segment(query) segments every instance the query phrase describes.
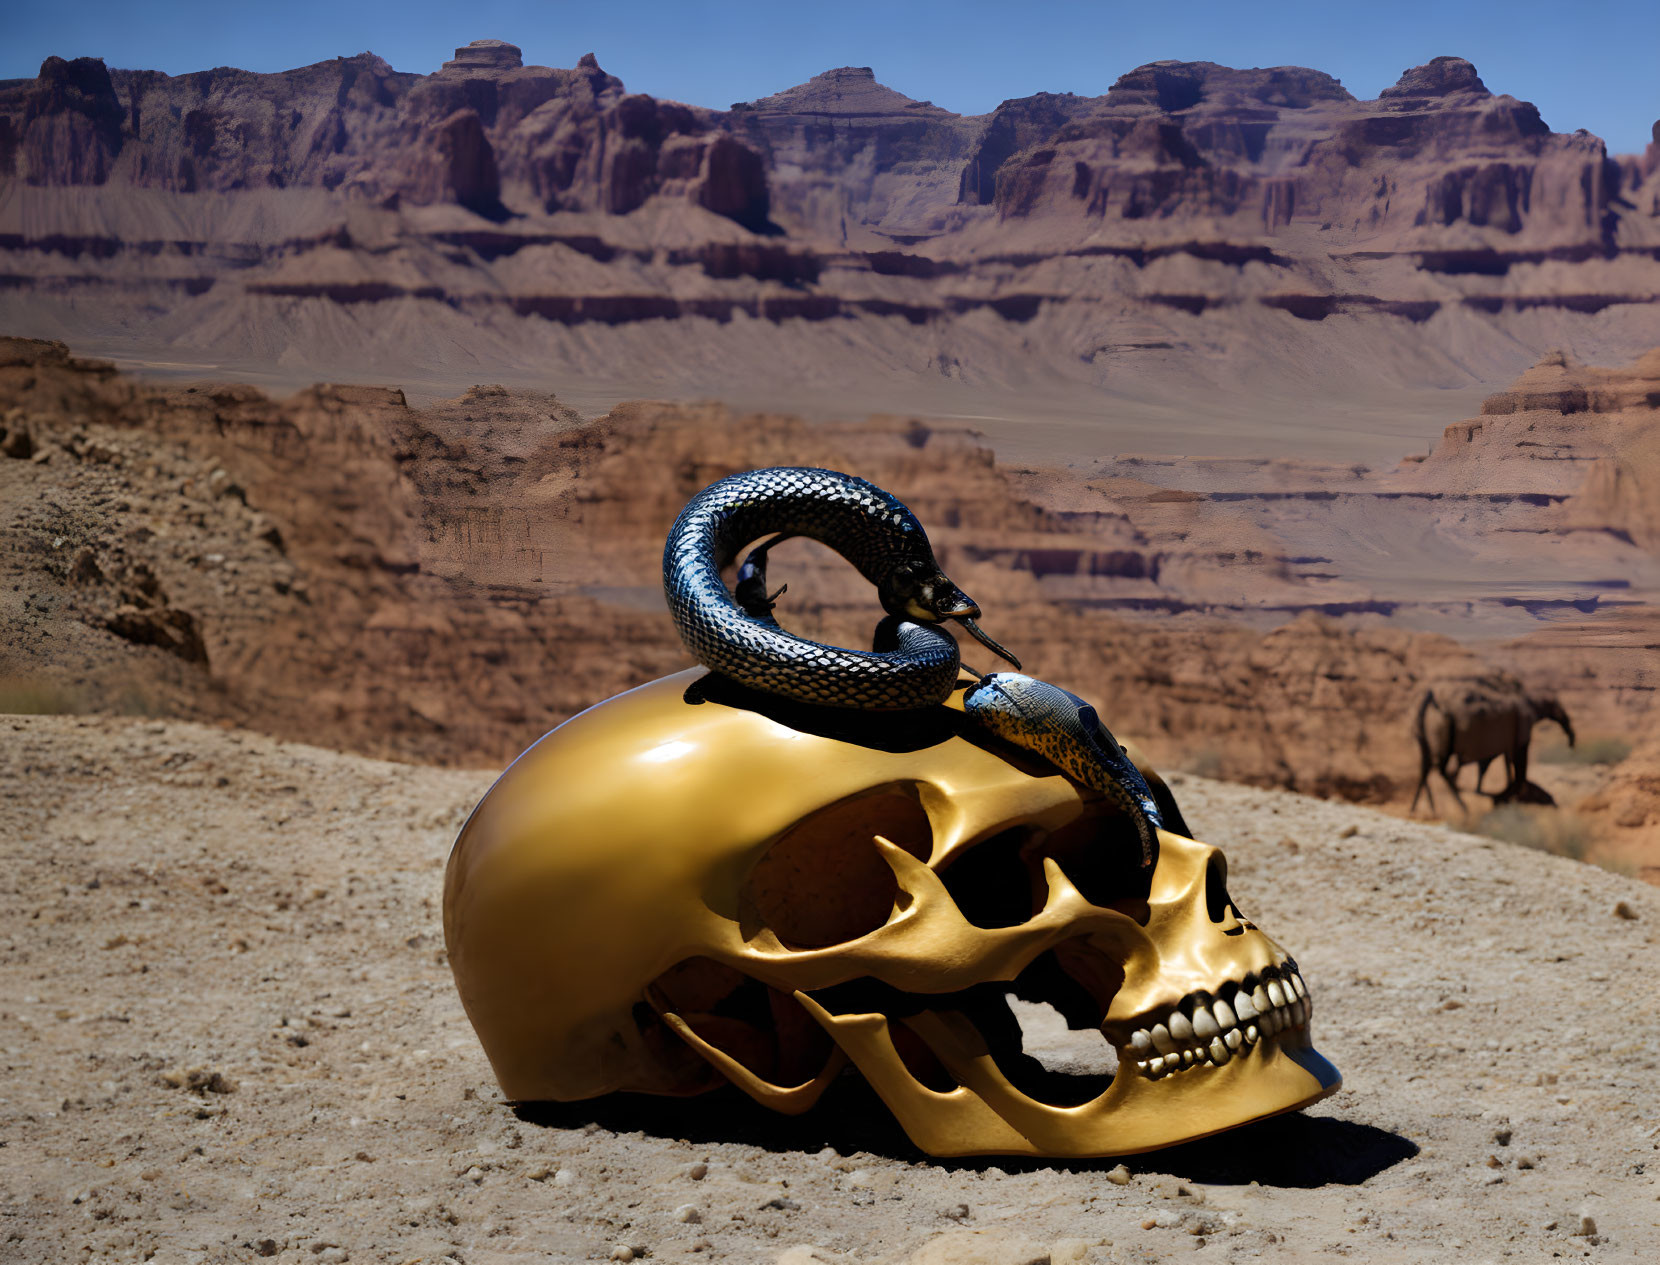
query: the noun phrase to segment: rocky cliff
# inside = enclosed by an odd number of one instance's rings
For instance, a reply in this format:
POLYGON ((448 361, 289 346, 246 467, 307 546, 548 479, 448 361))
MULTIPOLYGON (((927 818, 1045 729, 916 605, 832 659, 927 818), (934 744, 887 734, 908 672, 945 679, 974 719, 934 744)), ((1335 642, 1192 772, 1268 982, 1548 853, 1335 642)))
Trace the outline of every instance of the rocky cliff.
MULTIPOLYGON (((135 710, 224 719, 368 753, 470 764, 500 764, 561 719, 604 697, 690 663, 661 604, 661 544, 670 522, 691 493, 732 470, 788 462, 858 470, 905 498, 927 526, 945 568, 986 607, 985 626, 1038 673, 1093 698, 1116 733, 1139 741, 1154 758, 1246 781, 1382 803, 1407 798, 1417 772, 1407 717, 1422 681, 1506 665, 1561 695, 1584 733, 1618 732, 1648 723, 1656 682, 1640 651, 1654 624, 1537 623, 1516 611, 1524 635, 1477 652, 1444 635, 1380 621, 1346 559, 1293 557, 1289 517, 1257 519, 1245 500, 1000 464, 973 434, 911 420, 811 425, 788 415, 738 415, 720 405, 634 404, 585 422, 551 396, 484 388, 422 410, 391 389, 319 386, 278 402, 246 387, 151 388, 50 344, 0 340, 0 703, 35 690, 43 707, 135 710)), ((867 584, 824 548, 797 540, 773 554, 786 626, 834 644, 864 645, 879 614, 867 584)), ((1410 501, 1383 503, 1395 532, 1363 540, 1371 554, 1431 532, 1410 501)), ((1271 502, 1326 519, 1333 540, 1352 530, 1344 497, 1271 502)), ((1491 555, 1463 559, 1466 588, 1495 566, 1491 555)))
POLYGON ((1420 253, 1439 271, 1458 272, 1463 252, 1572 254, 1655 244, 1652 236, 1610 215, 1623 175, 1594 137, 1554 135, 1531 104, 1489 92, 1467 60, 1439 58, 1406 74, 1374 102, 1357 101, 1332 77, 1299 68, 1239 71, 1209 63, 1157 63, 1122 77, 1097 108, 1023 153, 999 172, 997 205, 1004 218, 1045 213, 1104 220, 1211 220, 1272 234, 1294 224, 1313 226, 1337 240, 1365 236, 1374 254, 1383 242, 1420 253), (1621 227, 1636 240, 1619 242, 1621 227))
POLYGON ((746 401, 877 408, 900 394, 926 412, 1070 419, 1111 402, 1116 447, 1126 428, 1169 434, 1152 398, 1223 428, 1241 387, 1360 415, 1384 397, 1395 417, 1417 407, 1411 389, 1496 386, 1554 345, 1591 360, 1625 359, 1660 340, 1660 150, 1614 160, 1594 136, 1553 133, 1530 104, 1489 91, 1468 61, 1439 57, 1368 102, 1316 70, 1162 62, 1132 70, 1099 96, 1040 94, 971 118, 904 97, 863 68, 845 68, 723 112, 632 94, 590 56, 571 69, 525 66, 513 45, 481 40, 430 76, 399 73, 368 53, 274 75, 222 69, 175 77, 50 58, 36 78, 0 84, 0 323, 19 332, 68 337, 135 359, 424 382, 453 391, 482 376, 546 382, 600 406, 630 394, 709 394, 746 401))
POLYGON ((1660 488, 1655 481, 1660 468, 1660 351, 1651 352, 1623 368, 1588 366, 1563 351, 1548 354, 1506 390, 1488 397, 1479 417, 1449 426, 1438 444, 1416 468, 1403 469, 1402 484, 1464 492, 1530 495, 1558 503, 1556 522, 1561 531, 1602 534, 1660 557, 1660 488))
POLYGON ((227 68, 173 77, 150 71, 109 71, 101 60, 48 58, 36 79, 0 85, 0 110, 9 140, 0 153, 0 172, 36 187, 117 185, 179 194, 303 188, 345 192, 382 204, 454 204, 496 221, 509 215, 504 196, 520 209, 631 212, 655 195, 680 197, 760 229, 767 223, 766 181, 757 158, 716 125, 712 113, 629 93, 589 55, 570 71, 524 66, 519 48, 488 39, 463 48, 433 76, 401 74, 368 52, 277 74, 255 74, 227 68))

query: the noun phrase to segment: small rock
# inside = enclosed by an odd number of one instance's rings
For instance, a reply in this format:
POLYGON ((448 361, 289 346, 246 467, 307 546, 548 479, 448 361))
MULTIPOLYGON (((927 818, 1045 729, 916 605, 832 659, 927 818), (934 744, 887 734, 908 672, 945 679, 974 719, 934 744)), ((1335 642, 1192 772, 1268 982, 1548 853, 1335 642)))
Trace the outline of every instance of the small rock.
POLYGON ((7 433, 0 445, 0 452, 7 457, 15 459, 29 459, 34 455, 35 449, 32 437, 28 431, 18 428, 7 433))
POLYGON ((172 1088, 185 1089, 195 1092, 226 1094, 236 1092, 237 1087, 235 1082, 223 1076, 220 1072, 201 1067, 170 1069, 159 1074, 162 1082, 172 1088))
POLYGON ((1086 1240, 1074 1238, 1063 1238, 1055 1242, 1051 1248, 1049 1258, 1052 1265, 1083 1265, 1087 1259, 1090 1244, 1086 1240))
POLYGON ((1132 1175, 1127 1166, 1120 1164, 1104 1174, 1106 1181, 1119 1186, 1126 1186, 1132 1181, 1132 1175))
POLYGON ((960 1222, 966 1220, 972 1215, 969 1206, 964 1203, 960 1203, 950 1207, 941 1209, 939 1215, 944 1218, 960 1222))
POLYGON ((538 1165, 527 1171, 526 1175, 529 1180, 541 1182, 553 1175, 553 1171, 548 1165, 538 1165))
POLYGON ((476 1184, 481 1183, 484 1175, 482 1169, 475 1165, 467 1170, 465 1174, 466 1178, 476 1184))
POLYGON ((799 1203, 786 1197, 776 1197, 759 1206, 760 1210, 773 1210, 796 1211, 800 1209, 799 1203))
POLYGON ((687 1203, 679 1206, 674 1211, 675 1220, 685 1224, 700 1224, 703 1219, 702 1212, 696 1205, 687 1203))
POLYGON ((692 1164, 686 1171, 686 1175, 692 1180, 701 1182, 707 1175, 709 1170, 707 1164, 702 1162, 692 1164))
POLYGON ((1339 833, 1338 839, 1348 839, 1354 837, 1359 833, 1359 829, 1357 825, 1351 824, 1342 829, 1339 833))
POLYGON ((555 1186, 568 1186, 576 1180, 576 1175, 573 1170, 562 1168, 554 1172, 552 1180, 555 1186))
POLYGON ((1513 1136, 1513 1131, 1509 1128, 1501 1128, 1493 1134, 1493 1140, 1498 1146, 1505 1147, 1509 1145, 1513 1136))
MULTIPOLYGON (((1047 1245, 1028 1238, 1016 1231, 1005 1229, 971 1229, 959 1227, 943 1231, 922 1245, 906 1259, 906 1265, 1038 1265, 1049 1260, 1047 1245)), ((849 1254, 848 1260, 854 1259, 854 1254, 849 1254)))
POLYGON ((254 1246, 255 1253, 261 1257, 269 1257, 277 1255, 280 1248, 275 1240, 268 1238, 258 1241, 254 1246))
POLYGON ((1154 1218, 1149 1218, 1143 1220, 1140 1224, 1140 1228, 1145 1231, 1157 1228, 1159 1222, 1154 1218))
POLYGON ((1502 1161, 1495 1155, 1490 1155, 1485 1165, 1490 1168, 1498 1168, 1502 1166, 1502 1161))
POLYGON ((1576 1236, 1592 1236, 1598 1233, 1597 1225, 1593 1217, 1587 1214, 1582 1214, 1579 1220, 1579 1228, 1574 1232, 1576 1236))
POLYGON ((628 1262, 635 1260, 636 1254, 631 1246, 624 1244, 618 1244, 612 1250, 608 1259, 613 1261, 628 1262))
POLYGON ((79 584, 89 583, 102 580, 104 575, 91 548, 83 547, 77 551, 70 567, 69 577, 72 582, 79 584))
POLYGON ((1516 1163, 1517 1168, 1523 1170, 1530 1170, 1536 1167, 1535 1161, 1531 1157, 1522 1156, 1516 1163))
POLYGON ((1637 920, 1639 916, 1635 910, 1628 902, 1621 900, 1616 903, 1613 908, 1613 915, 1623 920, 1637 920))

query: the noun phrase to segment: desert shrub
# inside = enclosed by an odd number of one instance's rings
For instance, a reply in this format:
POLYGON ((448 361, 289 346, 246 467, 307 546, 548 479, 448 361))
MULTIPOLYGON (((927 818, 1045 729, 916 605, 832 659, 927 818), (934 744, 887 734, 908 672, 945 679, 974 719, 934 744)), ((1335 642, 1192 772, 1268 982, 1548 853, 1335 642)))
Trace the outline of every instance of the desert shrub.
POLYGON ((1214 779, 1223 777, 1223 761, 1219 751, 1206 747, 1190 753, 1180 766, 1185 771, 1197 776, 1214 779))
POLYGON ((1614 736, 1598 736, 1584 739, 1572 747, 1562 743, 1539 749, 1534 757, 1540 762, 1549 764, 1612 765, 1620 763, 1629 755, 1633 744, 1626 739, 1614 736))
POLYGON ((74 692, 54 682, 32 678, 6 677, 0 679, 0 714, 45 715, 74 713, 81 710, 80 702, 74 692))
POLYGON ((146 717, 165 715, 165 709, 146 685, 137 679, 104 688, 72 687, 47 679, 28 677, 0 676, 0 714, 29 715, 57 715, 91 713, 146 717))
POLYGON ((140 682, 130 681, 112 692, 110 697, 101 705, 100 709, 119 715, 138 717, 154 717, 166 714, 165 710, 140 682))
POLYGON ((1476 833, 1576 860, 1583 860, 1595 836, 1589 821, 1573 812, 1554 807, 1543 807, 1504 803, 1492 809, 1474 822, 1473 828, 1476 833))

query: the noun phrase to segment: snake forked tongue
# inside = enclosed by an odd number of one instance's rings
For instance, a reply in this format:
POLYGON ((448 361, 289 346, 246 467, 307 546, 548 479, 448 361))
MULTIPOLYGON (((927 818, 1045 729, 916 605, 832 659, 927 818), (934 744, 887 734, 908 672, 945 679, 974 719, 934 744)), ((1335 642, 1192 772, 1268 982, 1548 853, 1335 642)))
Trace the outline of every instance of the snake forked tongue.
POLYGON ((972 637, 992 652, 1009 663, 1017 670, 1021 670, 1022 666, 1019 660, 1007 650, 981 630, 972 617, 959 617, 959 621, 972 637))

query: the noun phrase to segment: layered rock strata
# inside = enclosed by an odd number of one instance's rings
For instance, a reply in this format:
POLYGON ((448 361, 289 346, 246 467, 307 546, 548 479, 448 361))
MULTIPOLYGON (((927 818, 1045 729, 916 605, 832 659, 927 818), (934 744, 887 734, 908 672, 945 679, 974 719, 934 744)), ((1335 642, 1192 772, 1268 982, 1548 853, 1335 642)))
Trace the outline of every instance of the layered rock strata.
POLYGON ((0 321, 21 332, 68 335, 142 358, 268 364, 465 383, 484 365, 504 376, 548 370, 594 394, 729 394, 787 400, 860 383, 906 389, 945 412, 996 412, 1024 396, 1034 408, 1075 412, 1111 397, 1130 415, 1151 417, 1150 394, 1214 411, 1223 379, 1333 399, 1504 380, 1551 345, 1614 360, 1660 342, 1660 182, 1654 153, 1613 160, 1594 136, 1552 132, 1528 103, 1490 92, 1467 61, 1440 57, 1369 102, 1315 70, 1159 62, 1125 74, 1102 96, 1038 94, 971 118, 906 98, 853 67, 721 113, 632 94, 589 55, 569 70, 524 65, 513 45, 481 40, 428 77, 397 72, 369 53, 269 76, 225 69, 175 77, 50 58, 36 78, 0 84, 0 321), (970 391, 996 393, 999 408, 966 408, 970 391))
MULTIPOLYGON (((1561 695, 1583 733, 1608 732, 1653 713, 1630 656, 1551 622, 1548 651, 1526 638, 1478 654, 1443 635, 1319 614, 1325 591, 1227 502, 1120 483, 1091 487, 1059 472, 1008 470, 970 434, 905 421, 812 427, 792 417, 736 415, 717 405, 638 404, 586 423, 552 397, 485 388, 422 411, 388 388, 318 387, 278 403, 246 387, 149 388, 50 344, 0 343, 0 536, 7 582, 0 584, 0 674, 6 690, 45 692, 60 706, 218 717, 359 751, 494 766, 585 705, 689 663, 661 604, 661 539, 691 493, 735 469, 793 462, 857 470, 904 498, 928 527, 943 565, 986 609, 984 625, 1040 674, 1093 698, 1116 733, 1140 741, 1154 758, 1248 781, 1384 803, 1408 791, 1417 774, 1407 715, 1422 681, 1508 664, 1561 695), (1262 585, 1281 595, 1272 628, 1251 627, 1248 607, 1226 601, 1262 585), (1141 510, 1162 505, 1209 517, 1162 520, 1141 510), (189 625, 196 639, 150 635, 189 625)), ((821 546, 791 541, 774 552, 774 572, 791 586, 778 612, 788 628, 825 641, 862 646, 880 614, 867 584, 821 546)))

